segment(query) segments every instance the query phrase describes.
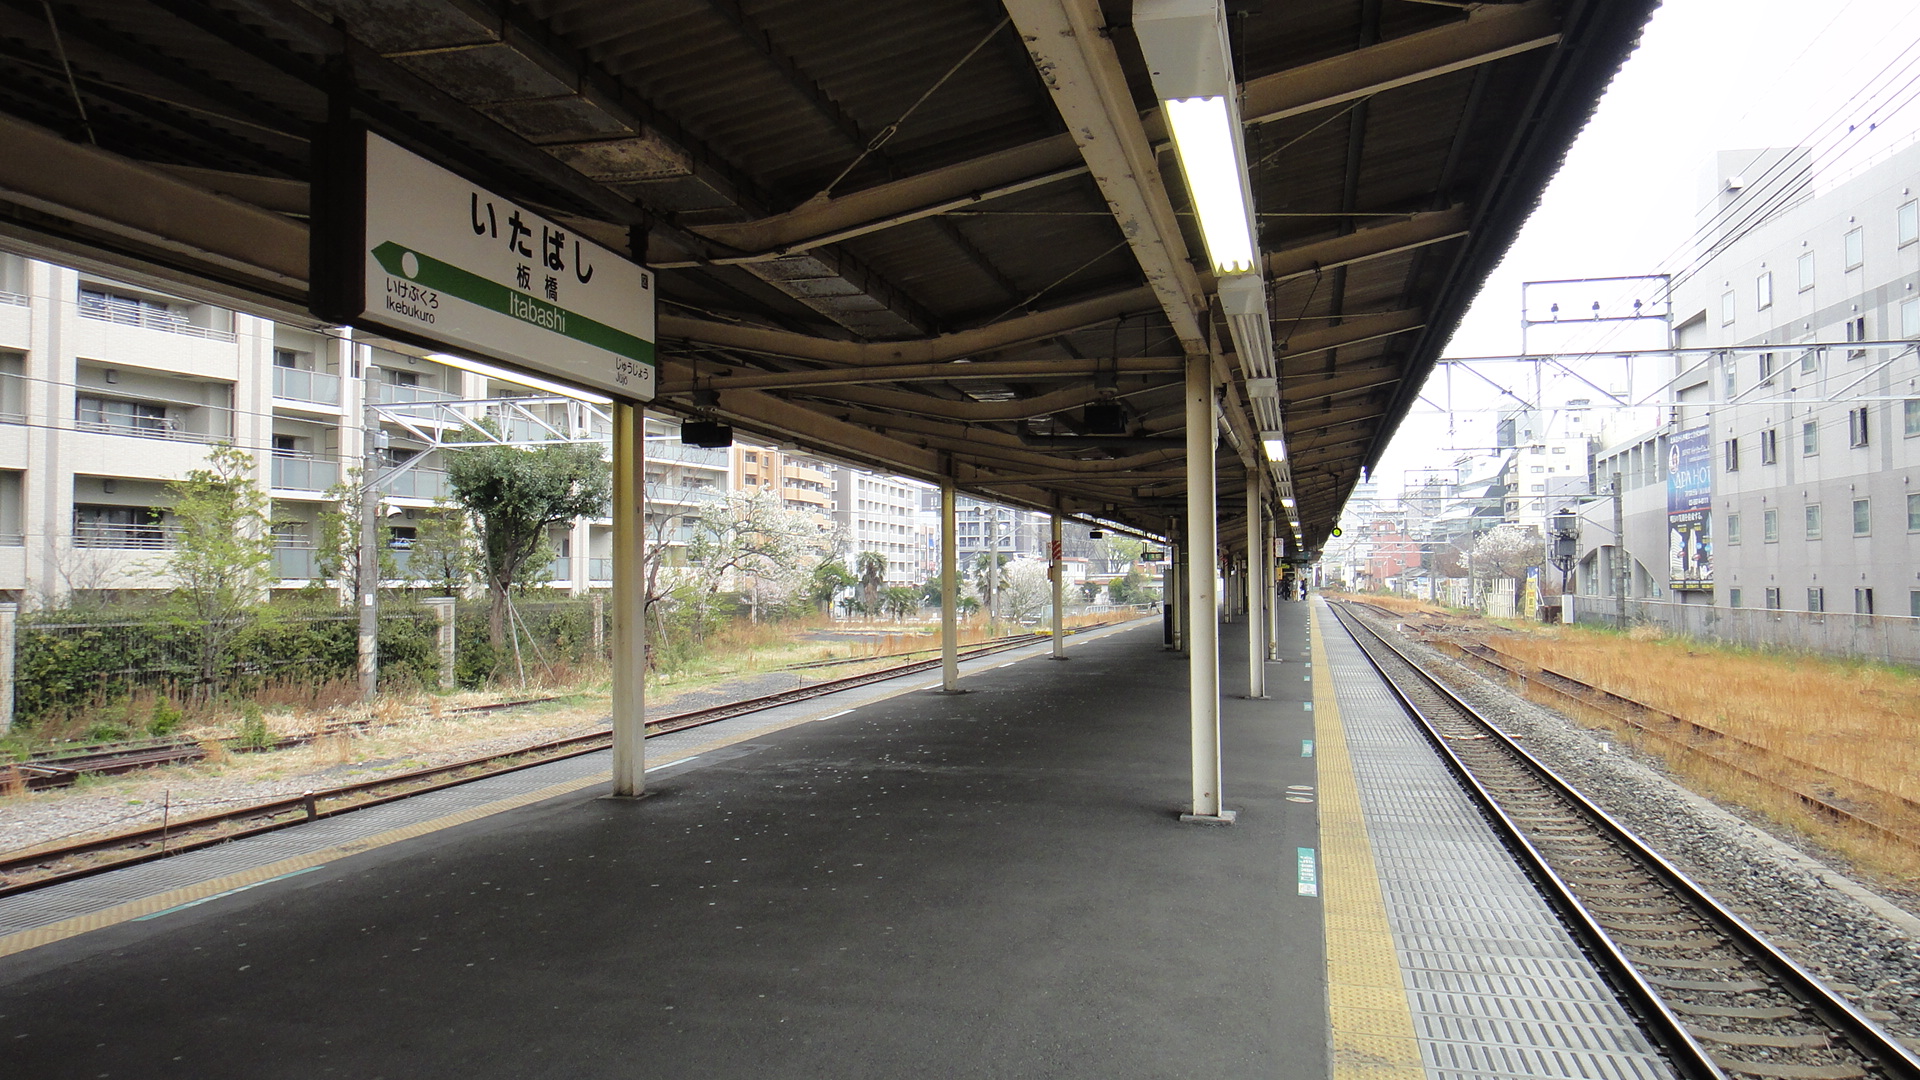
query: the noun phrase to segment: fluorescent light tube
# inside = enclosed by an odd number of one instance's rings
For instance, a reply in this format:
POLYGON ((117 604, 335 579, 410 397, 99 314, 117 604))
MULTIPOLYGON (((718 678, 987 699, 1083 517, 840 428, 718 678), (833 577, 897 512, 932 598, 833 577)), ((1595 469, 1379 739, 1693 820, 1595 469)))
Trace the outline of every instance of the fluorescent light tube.
POLYGON ((1248 273, 1257 269, 1242 164, 1227 99, 1223 95, 1163 101, 1163 108, 1200 225, 1201 233, 1216 274, 1248 273))
POLYGON ((1269 460, 1276 465, 1286 460, 1286 447, 1284 439, 1277 433, 1270 433, 1262 438, 1262 444, 1269 460))
POLYGON ((448 353, 432 353, 425 358, 443 365, 469 371, 493 379, 512 383, 595 404, 611 404, 611 398, 591 390, 466 357, 448 353))

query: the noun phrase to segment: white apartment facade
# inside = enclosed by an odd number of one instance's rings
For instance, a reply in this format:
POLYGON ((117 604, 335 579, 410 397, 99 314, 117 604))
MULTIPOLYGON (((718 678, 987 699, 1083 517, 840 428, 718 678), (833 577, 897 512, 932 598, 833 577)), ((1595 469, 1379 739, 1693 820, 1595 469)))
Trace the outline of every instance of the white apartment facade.
MULTIPOLYGON (((332 504, 331 488, 369 460, 364 416, 369 397, 385 410, 371 460, 383 471, 407 461, 384 485, 383 504, 399 576, 395 584, 408 583, 408 546, 422 521, 450 491, 432 436, 456 426, 448 416, 491 416, 511 432, 532 416, 579 438, 607 439, 603 414, 578 403, 542 403, 514 413, 499 401, 540 394, 527 387, 401 350, 289 326, 12 255, 0 254, 0 596, 34 607, 59 606, 77 597, 160 591, 170 585, 162 569, 172 536, 166 484, 205 464, 210 445, 227 441, 254 456, 256 481, 273 499, 275 588, 298 589, 316 580, 315 547, 321 513, 332 504)), ((661 460, 648 466, 650 512, 662 512, 729 487, 726 453, 678 447, 676 425, 650 420, 648 446, 661 460)), ((550 539, 558 556, 550 568, 553 586, 575 592, 611 584, 610 520, 604 518, 557 527, 550 539)))
MULTIPOLYGON (((1920 146, 1914 144, 1816 197, 1804 187, 1768 187, 1766 177, 1797 175, 1805 150, 1725 152, 1709 164, 1709 209, 1738 226, 1749 206, 1769 197, 1783 206, 1755 227, 1711 228, 1712 257, 1677 286, 1674 379, 1665 424, 1604 449, 1595 471, 1602 485, 1619 473, 1630 596, 1721 608, 1920 617, 1920 319, 1920 146), (1669 501, 1690 484, 1706 511, 1709 544, 1671 522, 1669 501)), ((1592 504, 1583 523, 1582 593, 1613 594, 1611 499, 1592 504)))

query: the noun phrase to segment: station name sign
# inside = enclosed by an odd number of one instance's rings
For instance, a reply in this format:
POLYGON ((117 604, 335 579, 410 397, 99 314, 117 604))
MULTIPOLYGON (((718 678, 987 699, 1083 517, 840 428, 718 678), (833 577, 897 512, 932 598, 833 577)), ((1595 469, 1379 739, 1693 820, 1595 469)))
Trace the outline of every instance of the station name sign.
POLYGON ((653 272, 568 228, 426 160, 371 132, 357 128, 333 134, 334 153, 315 201, 312 306, 318 317, 426 346, 472 353, 631 401, 650 401, 657 385, 653 272))

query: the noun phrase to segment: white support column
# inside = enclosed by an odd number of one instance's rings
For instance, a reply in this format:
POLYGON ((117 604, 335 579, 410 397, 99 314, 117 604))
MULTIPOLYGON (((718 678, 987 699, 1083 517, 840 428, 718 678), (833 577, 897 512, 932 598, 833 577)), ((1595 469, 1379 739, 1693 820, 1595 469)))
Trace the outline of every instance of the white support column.
POLYGON ((1260 699, 1266 698, 1265 666, 1266 662, 1265 575, 1266 552, 1264 521, 1264 501, 1262 497, 1262 469, 1249 467, 1247 482, 1247 558, 1245 575, 1247 607, 1249 698, 1260 699))
POLYGON ((613 563, 612 606, 613 641, 612 664, 613 797, 634 799, 645 794, 644 693, 646 654, 644 635, 645 595, 645 449, 643 408, 635 403, 613 403, 613 502, 611 540, 613 563))
POLYGON ((1051 516, 1050 572, 1052 581, 1052 660, 1065 660, 1064 587, 1063 534, 1063 516, 1057 509, 1051 516))
POLYGON ((1185 393, 1187 519, 1183 537, 1187 550, 1186 597, 1190 684, 1192 808, 1182 819, 1210 823, 1230 823, 1235 816, 1222 808, 1219 712, 1218 609, 1214 572, 1217 548, 1216 476, 1215 453, 1217 433, 1213 379, 1208 356, 1188 357, 1185 393))
POLYGON ((957 648, 958 629, 957 608, 958 603, 957 540, 957 493, 951 480, 943 480, 941 490, 941 590, 942 692, 958 693, 957 648))

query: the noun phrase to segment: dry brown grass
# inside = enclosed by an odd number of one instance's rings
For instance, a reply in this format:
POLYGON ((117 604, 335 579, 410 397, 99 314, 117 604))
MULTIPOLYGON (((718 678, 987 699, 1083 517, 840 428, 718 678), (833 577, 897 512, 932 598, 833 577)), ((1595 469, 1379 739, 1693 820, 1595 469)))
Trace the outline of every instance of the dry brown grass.
POLYGON ((1329 598, 1366 604, 1405 614, 1423 613, 1428 614, 1443 614, 1446 610, 1431 603, 1413 598, 1382 594, 1363 594, 1329 593, 1329 598))
MULTIPOLYGON (((1920 672, 1816 657, 1758 653, 1668 637, 1646 626, 1624 635, 1561 626, 1501 639, 1501 650, 1763 748, 1769 754, 1810 764, 1859 784, 1879 815, 1890 822, 1916 817, 1895 799, 1874 797, 1872 791, 1920 801, 1920 778, 1911 767, 1920 755, 1920 672)), ((1646 750, 1661 755, 1677 773, 1697 779, 1706 791, 1791 826, 1910 886, 1920 882, 1920 852, 1862 830, 1848 830, 1809 810, 1796 799, 1667 742, 1634 737, 1646 750)), ((1742 762, 1765 775, 1770 767, 1763 759, 1742 762)), ((1783 761, 1771 768, 1789 771, 1783 761)))

